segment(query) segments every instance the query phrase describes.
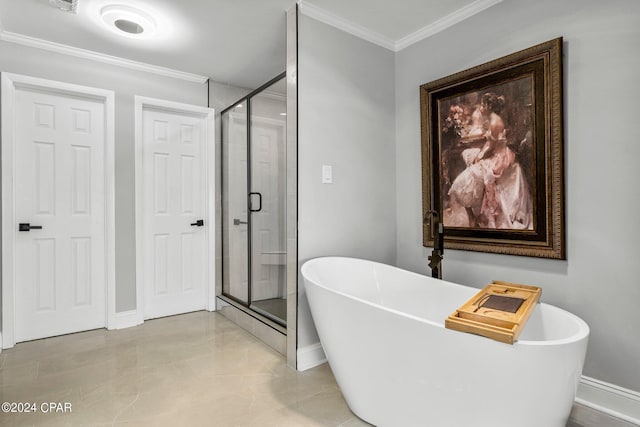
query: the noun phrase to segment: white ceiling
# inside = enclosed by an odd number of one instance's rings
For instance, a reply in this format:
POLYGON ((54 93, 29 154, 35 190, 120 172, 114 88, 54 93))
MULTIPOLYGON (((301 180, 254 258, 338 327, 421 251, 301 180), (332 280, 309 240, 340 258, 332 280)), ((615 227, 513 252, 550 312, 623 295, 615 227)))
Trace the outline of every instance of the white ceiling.
MULTIPOLYGON (((106 31, 97 20, 97 10, 118 0, 78 0, 78 14, 62 12, 50 6, 47 0, 0 0, 0 39, 64 50, 67 46, 211 78, 217 81, 254 89, 284 70, 285 60, 285 11, 295 4, 295 0, 121 0, 118 3, 153 9, 167 21, 172 33, 158 40, 134 40, 106 31)), ((390 49, 397 50, 474 14, 502 0, 300 0, 301 12, 390 49)))

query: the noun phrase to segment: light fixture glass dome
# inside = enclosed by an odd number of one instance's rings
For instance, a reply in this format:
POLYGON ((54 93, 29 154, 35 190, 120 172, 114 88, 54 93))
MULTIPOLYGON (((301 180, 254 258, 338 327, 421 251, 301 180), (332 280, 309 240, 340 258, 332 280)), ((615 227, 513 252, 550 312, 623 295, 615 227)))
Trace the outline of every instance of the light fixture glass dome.
POLYGON ((140 34, 144 32, 144 28, 137 23, 126 19, 119 19, 114 21, 114 25, 120 30, 130 34, 140 34))
POLYGON ((149 14, 139 9, 125 5, 110 5, 102 8, 100 12, 100 16, 109 29, 121 35, 134 38, 147 38, 151 37, 155 34, 157 27, 156 20, 149 14))

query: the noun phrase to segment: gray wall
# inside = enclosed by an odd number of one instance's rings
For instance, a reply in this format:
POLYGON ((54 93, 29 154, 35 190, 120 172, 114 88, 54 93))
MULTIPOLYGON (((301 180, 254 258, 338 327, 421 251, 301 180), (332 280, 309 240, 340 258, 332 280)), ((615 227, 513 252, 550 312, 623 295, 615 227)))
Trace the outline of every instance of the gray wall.
POLYGON ((538 1, 508 0, 396 54, 396 78, 397 262, 400 267, 423 273, 427 273, 426 258, 430 251, 421 246, 421 183, 419 85, 559 36, 564 36, 564 104, 567 261, 561 261, 447 250, 443 266, 444 279, 480 287, 495 279, 538 285, 543 288, 542 300, 572 311, 587 321, 591 328, 591 337, 584 371, 585 375, 635 390, 640 390, 640 341, 637 336, 640 325, 640 280, 638 276, 640 225, 640 192, 637 187, 640 180, 640 127, 638 123, 638 102, 640 98, 640 2, 633 0, 615 0, 604 2, 593 0, 538 1))
POLYGON ((138 95, 203 106, 207 103, 206 85, 200 84, 133 70, 6 42, 0 40, 0 71, 21 74, 58 81, 113 90, 115 94, 115 188, 116 258, 116 311, 120 312, 135 309, 136 300, 135 279, 135 244, 134 161, 134 96, 138 95))
MULTIPOLYGON (((299 218, 298 231, 299 259, 301 263, 318 256, 341 255, 365 258, 390 263, 395 262, 395 224, 394 79, 393 53, 302 15, 299 21, 299 60, 298 64, 299 134, 299 218), (321 168, 323 164, 333 165, 334 184, 321 184, 321 168)), ((299 290, 298 349, 318 342, 300 277, 299 290)))

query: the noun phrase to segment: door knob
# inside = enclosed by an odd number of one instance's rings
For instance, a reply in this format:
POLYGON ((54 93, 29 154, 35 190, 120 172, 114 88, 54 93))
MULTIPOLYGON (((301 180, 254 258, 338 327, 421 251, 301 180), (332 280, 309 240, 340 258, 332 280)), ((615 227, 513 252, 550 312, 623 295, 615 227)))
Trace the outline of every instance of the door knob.
POLYGON ((19 223, 19 230, 20 232, 27 231, 27 232, 31 230, 32 229, 42 229, 42 226, 31 226, 30 223, 19 223))
POLYGON ((234 218, 233 220, 233 224, 237 226, 238 225, 244 224, 248 224, 248 222, 246 221, 241 221, 240 219, 234 218))
POLYGON ((189 225, 193 226, 197 226, 200 227, 204 226, 204 220, 200 219, 195 222, 196 223, 192 223, 189 225))

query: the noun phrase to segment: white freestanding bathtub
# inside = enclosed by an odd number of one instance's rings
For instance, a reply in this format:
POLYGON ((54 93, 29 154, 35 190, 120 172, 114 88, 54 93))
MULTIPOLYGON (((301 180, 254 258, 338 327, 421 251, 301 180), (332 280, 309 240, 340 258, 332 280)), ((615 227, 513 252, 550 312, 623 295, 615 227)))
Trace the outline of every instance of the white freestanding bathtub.
POLYGON ((589 330, 586 323, 571 313, 547 304, 538 304, 516 343, 510 345, 475 335, 443 328, 445 318, 474 295, 478 289, 430 278, 386 265, 358 259, 330 257, 310 260, 301 267, 313 319, 323 347, 337 382, 351 410, 362 419, 377 426, 474 427, 564 427, 572 407, 586 352, 589 330))

